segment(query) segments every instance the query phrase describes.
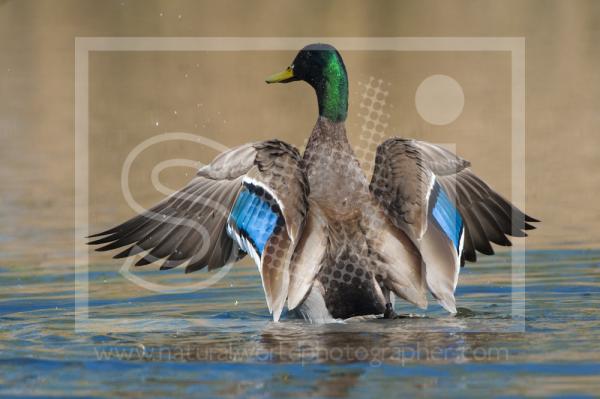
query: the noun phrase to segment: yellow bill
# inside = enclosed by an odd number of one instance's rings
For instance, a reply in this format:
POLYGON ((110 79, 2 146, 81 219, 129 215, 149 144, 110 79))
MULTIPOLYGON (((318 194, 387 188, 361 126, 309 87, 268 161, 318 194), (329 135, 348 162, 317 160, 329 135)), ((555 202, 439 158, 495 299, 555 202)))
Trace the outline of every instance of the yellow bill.
POLYGON ((284 83, 294 79, 294 75, 293 70, 290 66, 283 71, 270 76, 266 79, 266 83, 284 83))

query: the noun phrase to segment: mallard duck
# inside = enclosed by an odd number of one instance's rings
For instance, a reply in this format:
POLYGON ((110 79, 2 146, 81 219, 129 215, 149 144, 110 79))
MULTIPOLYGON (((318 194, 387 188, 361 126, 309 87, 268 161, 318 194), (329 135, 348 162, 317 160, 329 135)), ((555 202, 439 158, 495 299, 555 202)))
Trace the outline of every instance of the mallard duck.
POLYGON ((489 255, 494 253, 491 243, 506 246, 511 244, 506 235, 523 237, 537 220, 520 211, 474 174, 468 161, 439 146, 407 138, 391 138, 378 145, 371 181, 367 179, 348 141, 345 125, 348 109, 348 79, 344 63, 337 49, 327 44, 311 44, 302 49, 284 71, 267 78, 266 83, 306 82, 315 89, 319 114, 303 154, 291 145, 277 139, 241 145, 217 156, 213 162, 201 168, 189 184, 147 211, 115 227, 92 236, 97 238, 89 244, 104 244, 99 251, 128 247, 113 257, 120 258, 141 255, 137 267, 160 261, 162 270, 184 265, 186 274, 205 268, 213 270, 249 255, 258 267, 268 307, 274 320, 278 321, 287 302, 287 308, 305 319, 315 322, 365 315, 380 315, 393 319, 392 293, 421 308, 427 308, 427 291, 450 313, 456 313, 455 291, 461 266, 467 261, 476 262, 476 252, 489 255))

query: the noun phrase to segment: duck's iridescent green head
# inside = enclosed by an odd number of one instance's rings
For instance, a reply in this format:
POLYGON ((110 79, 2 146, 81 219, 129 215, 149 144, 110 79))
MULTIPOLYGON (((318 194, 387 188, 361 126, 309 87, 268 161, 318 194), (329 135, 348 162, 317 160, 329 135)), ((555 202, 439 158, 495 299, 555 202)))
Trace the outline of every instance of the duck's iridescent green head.
POLYGON ((291 65, 282 72, 271 76, 265 82, 270 83, 286 83, 301 80, 310 84, 316 91, 319 107, 319 114, 335 122, 343 121, 347 118, 348 100, 348 80, 344 63, 338 51, 331 45, 318 43, 305 46, 297 55, 291 65))

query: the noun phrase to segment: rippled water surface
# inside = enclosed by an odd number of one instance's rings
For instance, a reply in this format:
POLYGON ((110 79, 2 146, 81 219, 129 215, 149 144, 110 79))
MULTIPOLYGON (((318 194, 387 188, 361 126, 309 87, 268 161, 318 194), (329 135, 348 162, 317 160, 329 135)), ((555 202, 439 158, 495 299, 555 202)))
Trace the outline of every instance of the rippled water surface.
MULTIPOLYGON (((254 265, 237 265, 215 286, 193 293, 158 294, 143 290, 133 292, 113 262, 90 264, 88 320, 80 318, 75 329, 74 272, 72 266, 58 262, 33 270, 25 264, 1 269, 0 394, 5 395, 108 397, 121 396, 138 397, 228 396, 287 397, 356 397, 403 394, 408 395, 435 394, 457 397, 491 395, 572 395, 595 396, 600 388, 600 251, 536 251, 527 253, 525 319, 521 319, 522 303, 510 301, 521 296, 523 286, 512 287, 509 254, 494 256, 463 270, 457 297, 461 308, 457 317, 449 317, 435 304, 426 313, 397 304, 398 310, 412 316, 396 320, 362 320, 317 326, 289 319, 277 324, 270 320, 254 265)), ((166 283, 179 283, 184 276, 179 270, 167 274, 150 271, 144 272, 166 283)))

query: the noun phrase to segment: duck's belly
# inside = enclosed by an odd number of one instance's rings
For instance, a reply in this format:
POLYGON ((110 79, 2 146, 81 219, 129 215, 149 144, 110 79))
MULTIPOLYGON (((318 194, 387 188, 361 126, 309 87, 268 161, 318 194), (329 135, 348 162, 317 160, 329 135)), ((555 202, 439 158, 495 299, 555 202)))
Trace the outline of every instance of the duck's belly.
POLYGON ((324 312, 335 318, 346 318, 354 316, 384 313, 385 301, 373 271, 373 255, 369 248, 361 222, 365 209, 371 198, 366 177, 347 142, 320 141, 318 145, 309 146, 304 155, 308 168, 307 172, 310 188, 310 199, 319 206, 328 220, 328 248, 310 295, 310 303, 303 308, 311 319, 322 319, 324 312))
POLYGON ((347 254, 345 258, 327 265, 322 269, 317 278, 322 287, 322 293, 325 305, 330 315, 334 318, 347 318, 361 315, 380 314, 384 312, 385 306, 379 293, 380 289, 376 284, 371 272, 365 267, 358 262, 352 260, 353 255, 347 254))
POLYGON ((363 232, 360 227, 358 217, 351 220, 331 222, 330 227, 330 250, 317 277, 318 285, 324 300, 325 305, 330 315, 334 318, 346 318, 354 316, 384 313, 385 307, 385 301, 379 284, 376 279, 373 255, 369 249, 363 232))

